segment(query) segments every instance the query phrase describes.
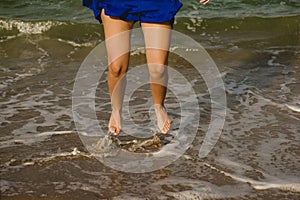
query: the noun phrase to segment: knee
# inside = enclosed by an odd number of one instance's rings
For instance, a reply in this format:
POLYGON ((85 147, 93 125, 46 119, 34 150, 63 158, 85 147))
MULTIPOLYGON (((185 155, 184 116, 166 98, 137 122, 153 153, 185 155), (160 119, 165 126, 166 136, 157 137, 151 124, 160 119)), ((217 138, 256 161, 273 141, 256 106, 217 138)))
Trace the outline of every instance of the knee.
POLYGON ((112 76, 117 78, 122 76, 126 73, 127 69, 127 66, 123 63, 122 63, 115 61, 116 62, 112 62, 109 66, 109 72, 112 76))
POLYGON ((159 79, 157 78, 162 78, 166 76, 167 76, 167 67, 165 65, 159 64, 151 64, 150 66, 149 64, 149 69, 150 77, 152 78, 159 79))

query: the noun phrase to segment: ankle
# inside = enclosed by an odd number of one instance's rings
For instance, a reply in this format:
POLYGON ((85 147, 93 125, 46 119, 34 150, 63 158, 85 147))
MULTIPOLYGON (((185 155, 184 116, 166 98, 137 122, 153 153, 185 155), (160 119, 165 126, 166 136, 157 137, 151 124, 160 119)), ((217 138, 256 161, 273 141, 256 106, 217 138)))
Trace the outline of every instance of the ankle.
POLYGON ((154 108, 159 108, 163 107, 164 109, 164 105, 162 104, 154 104, 154 108))
POLYGON ((122 113, 122 109, 118 109, 112 108, 112 113, 116 113, 121 114, 122 113))

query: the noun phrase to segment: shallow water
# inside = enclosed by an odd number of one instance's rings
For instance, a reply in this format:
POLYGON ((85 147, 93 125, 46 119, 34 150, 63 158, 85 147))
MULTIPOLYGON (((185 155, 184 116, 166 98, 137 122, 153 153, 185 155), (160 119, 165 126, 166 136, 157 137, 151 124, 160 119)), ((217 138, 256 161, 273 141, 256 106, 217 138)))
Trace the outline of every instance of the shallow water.
MULTIPOLYGON (((164 168, 153 172, 140 174, 120 172, 101 164, 83 145, 74 125, 72 111, 72 91, 76 74, 83 60, 96 45, 103 40, 102 27, 95 23, 82 23, 92 21, 90 13, 77 6, 78 2, 71 1, 74 7, 84 13, 78 14, 79 24, 74 18, 72 13, 64 16, 58 12, 57 16, 42 15, 39 21, 33 21, 34 17, 27 13, 29 8, 22 4, 24 13, 7 14, 1 10, 0 29, 0 46, 1 130, 0 134, 1 172, 1 194, 4 199, 25 199, 29 197, 55 199, 99 199, 103 198, 126 199, 230 199, 298 199, 300 191, 300 156, 299 144, 300 140, 300 77, 300 54, 299 25, 300 17, 294 13, 299 1, 272 1, 261 6, 272 8, 279 3, 290 12, 285 15, 275 9, 270 9, 265 12, 266 18, 259 15, 261 7, 254 13, 249 11, 263 1, 244 1, 240 4, 224 3, 225 9, 223 14, 249 12, 242 17, 215 17, 214 9, 219 9, 220 0, 202 12, 209 12, 211 17, 201 19, 191 18, 177 18, 174 29, 186 34, 202 44, 217 64, 225 84, 227 99, 227 114, 224 128, 221 136, 214 148, 206 158, 200 159, 198 153, 210 120, 211 109, 210 98, 204 81, 186 61, 172 53, 169 64, 187 78, 197 93, 200 113, 200 119, 196 137, 188 151, 175 162, 164 168), (247 10, 241 9, 248 4, 247 10), (236 12, 233 5, 238 7, 236 12)), ((142 124, 148 136, 153 134, 150 94, 149 86, 145 86, 136 91, 129 104, 132 117, 136 124, 142 124)), ((103 130, 107 130, 110 108, 108 92, 105 79, 103 76, 97 89, 96 107, 98 120, 103 130)), ((175 131, 182 116, 178 109, 178 102, 170 90, 166 102, 175 131)), ((132 52, 131 66, 143 64, 145 60, 143 52, 132 52)), ((159 134, 161 145, 166 145, 172 140, 172 136, 164 137, 159 134)), ((133 140, 124 133, 118 138, 123 142, 133 140)), ((184 9, 182 13, 189 11, 192 16, 193 9, 184 9)), ((177 81, 169 79, 171 85, 177 81)), ((12 9, 14 4, 6 4, 12 9)), ((44 8, 42 4, 35 4, 44 8)), ((146 139, 137 139, 141 142, 146 139)), ((68 4, 62 0, 63 5, 68 4)))

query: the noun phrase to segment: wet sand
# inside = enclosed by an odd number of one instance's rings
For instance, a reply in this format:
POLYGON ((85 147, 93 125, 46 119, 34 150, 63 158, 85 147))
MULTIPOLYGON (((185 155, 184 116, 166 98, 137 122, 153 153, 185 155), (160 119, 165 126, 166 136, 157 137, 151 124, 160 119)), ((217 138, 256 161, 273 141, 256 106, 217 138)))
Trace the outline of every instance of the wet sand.
MULTIPOLYGON (((1 129, 0 133, 1 173, 1 199, 166 199, 298 199, 300 191, 299 175, 299 124, 300 116, 298 111, 287 106, 292 105, 297 108, 300 98, 300 49, 298 25, 299 17, 265 19, 255 18, 224 20, 214 19, 206 20, 200 25, 193 24, 193 20, 179 21, 175 27, 203 44, 214 60, 222 73, 225 84, 228 106, 225 126, 221 137, 211 153, 204 159, 198 159, 198 152, 208 127, 211 111, 210 99, 204 81, 196 74, 194 69, 183 59, 173 54, 170 55, 170 65, 177 69, 191 82, 199 97, 200 123, 196 137, 191 148, 175 162, 163 169, 149 173, 137 174, 120 172, 107 167, 100 162, 87 151, 78 135, 73 121, 71 93, 78 68, 85 57, 99 41, 102 36, 98 25, 70 24, 63 26, 55 26, 41 34, 14 34, 16 30, 1 32, 2 41, 0 46, 1 62, 1 129), (188 30, 188 26, 194 26, 196 31, 188 30), (68 35, 65 31, 74 32, 75 36, 68 35)), ((102 78, 97 93, 96 106, 99 123, 106 130, 110 107, 106 81, 102 78)), ((138 119, 142 114, 149 122, 149 117, 146 103, 150 93, 149 87, 141 88, 135 95, 141 98, 133 98, 131 103, 133 118, 139 123, 138 119)), ((165 105, 169 106, 170 117, 175 120, 174 125, 178 125, 180 116, 175 107, 174 98, 170 92, 165 105)), ((131 61, 132 65, 144 63, 144 54, 135 54, 131 61)))

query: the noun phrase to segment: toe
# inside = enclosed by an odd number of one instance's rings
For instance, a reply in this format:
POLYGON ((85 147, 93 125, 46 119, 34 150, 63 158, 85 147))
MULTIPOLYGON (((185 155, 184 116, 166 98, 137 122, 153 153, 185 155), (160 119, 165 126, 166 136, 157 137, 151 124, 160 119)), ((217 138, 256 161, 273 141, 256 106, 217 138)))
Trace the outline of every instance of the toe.
POLYGON ((169 131, 170 127, 171 123, 170 125, 170 120, 169 120, 167 121, 166 121, 164 126, 163 129, 163 133, 165 134, 169 131))
POLYGON ((115 129, 114 135, 117 135, 115 136, 119 135, 120 131, 120 129, 115 129))
POLYGON ((109 129, 111 133, 115 133, 115 128, 114 127, 110 127, 109 129))
POLYGON ((159 104, 155 104, 154 106, 156 114, 157 119, 157 123, 158 127, 163 134, 165 134, 169 131, 170 127, 170 124, 171 122, 166 111, 165 107, 159 104))

